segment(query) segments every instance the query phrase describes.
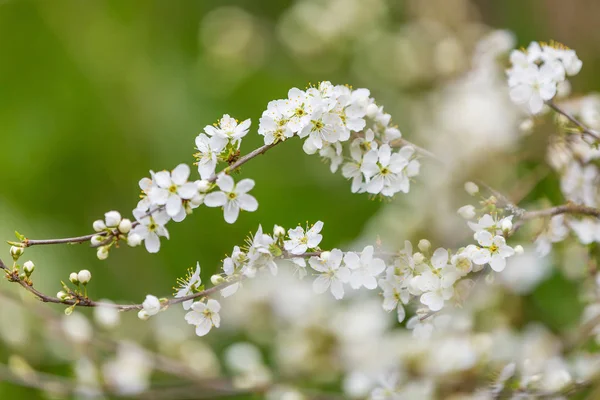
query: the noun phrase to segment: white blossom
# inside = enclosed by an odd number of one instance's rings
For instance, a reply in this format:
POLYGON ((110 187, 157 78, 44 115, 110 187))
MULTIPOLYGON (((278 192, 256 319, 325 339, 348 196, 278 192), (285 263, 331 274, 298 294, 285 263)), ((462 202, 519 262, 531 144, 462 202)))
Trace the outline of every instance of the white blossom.
MULTIPOLYGON (((198 289, 201 284, 201 279, 200 275, 201 271, 200 265, 198 262, 196 268, 194 272, 188 271, 187 275, 185 279, 178 279, 179 287, 174 297, 177 298, 181 298, 193 294, 194 290, 198 289)), ((189 310, 193 303, 193 299, 187 300, 182 303, 184 310, 189 310)))
POLYGON ((344 263, 352 272, 349 282, 353 289, 358 289, 364 286, 366 288, 370 290, 377 288, 377 277, 386 269, 385 262, 379 258, 374 258, 374 247, 372 246, 365 247, 360 255, 353 252, 346 253, 344 257, 344 263))
POLYGON ((221 191, 209 193, 204 200, 204 204, 210 207, 223 207, 224 213, 225 221, 231 224, 237 220, 240 210, 251 212, 256 211, 258 207, 258 203, 255 198, 247 193, 254 187, 255 183, 252 179, 243 179, 236 184, 231 176, 223 174, 219 176, 216 182, 221 191))
POLYGON ((150 191, 148 197, 153 204, 160 205, 165 205, 166 212, 172 218, 185 211, 182 206, 182 200, 189 200, 195 196, 197 192, 197 184, 193 182, 188 182, 190 172, 190 168, 185 164, 179 164, 172 172, 164 171, 157 172, 154 176, 154 181, 156 185, 150 191))
POLYGON ((310 266, 316 271, 320 273, 313 283, 313 288, 316 293, 324 293, 327 289, 331 289, 332 295, 338 300, 343 298, 344 294, 344 289, 343 284, 349 281, 351 274, 349 269, 345 266, 341 266, 343 257, 343 252, 338 249, 334 249, 330 252, 322 252, 319 257, 310 257, 309 262, 310 266))
POLYGON ((206 303, 198 302, 193 303, 191 307, 192 311, 188 312, 185 316, 185 320, 190 324, 196 326, 196 334, 199 336, 204 336, 211 330, 213 326, 217 328, 220 326, 220 317, 219 312, 221 308, 219 302, 213 299, 209 299, 206 303))
POLYGON ((300 255, 305 253, 309 249, 317 248, 322 239, 322 235, 320 233, 323 227, 323 222, 319 221, 305 232, 303 228, 299 226, 293 229, 288 230, 288 234, 289 240, 284 241, 284 249, 294 255, 300 255))

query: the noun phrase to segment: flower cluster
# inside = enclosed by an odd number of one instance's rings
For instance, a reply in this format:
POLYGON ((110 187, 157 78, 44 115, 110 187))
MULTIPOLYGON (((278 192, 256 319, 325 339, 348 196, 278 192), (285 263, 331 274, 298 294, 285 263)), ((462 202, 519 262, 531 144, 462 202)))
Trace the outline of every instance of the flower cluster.
POLYGON ((335 173, 343 163, 342 172, 344 177, 352 180, 352 193, 365 192, 387 196, 391 196, 400 191, 408 193, 410 185, 410 179, 418 174, 420 165, 416 159, 414 149, 409 146, 403 146, 396 140, 401 137, 400 130, 391 124, 391 116, 383 111, 383 107, 378 107, 367 89, 353 89, 341 85, 335 86, 326 81, 304 91, 294 88, 289 91, 287 99, 271 101, 261 117, 258 132, 264 136, 265 144, 272 144, 296 136, 304 139, 303 149, 308 155, 317 153, 330 162, 330 170, 335 173), (344 162, 344 145, 346 145, 347 158, 344 162), (399 151, 391 150, 400 147, 399 151))
POLYGON ((572 76, 578 74, 582 66, 582 62, 577 56, 574 50, 568 48, 561 44, 553 42, 549 44, 532 42, 526 50, 514 50, 510 55, 511 67, 507 72, 511 99, 518 104, 525 104, 532 114, 537 114, 542 111, 544 102, 549 101, 557 94, 558 86, 564 82, 567 76, 572 76))

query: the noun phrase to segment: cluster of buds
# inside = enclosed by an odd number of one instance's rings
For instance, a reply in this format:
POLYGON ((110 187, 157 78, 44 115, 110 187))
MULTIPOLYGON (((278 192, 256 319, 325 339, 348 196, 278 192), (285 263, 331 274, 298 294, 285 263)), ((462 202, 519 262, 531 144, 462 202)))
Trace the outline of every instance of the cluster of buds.
POLYGON ((96 220, 93 224, 93 228, 98 234, 93 236, 91 240, 92 245, 98 247, 97 256, 100 260, 104 260, 109 257, 109 252, 112 246, 117 244, 119 240, 127 240, 126 236, 134 226, 131 220, 126 218, 122 218, 120 213, 116 211, 111 211, 106 213, 105 214, 105 220, 96 220))

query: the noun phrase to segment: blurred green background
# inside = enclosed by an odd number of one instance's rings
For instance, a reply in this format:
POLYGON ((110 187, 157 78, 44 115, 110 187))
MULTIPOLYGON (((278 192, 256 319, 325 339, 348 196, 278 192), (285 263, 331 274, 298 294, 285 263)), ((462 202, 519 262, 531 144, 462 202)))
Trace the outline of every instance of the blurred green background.
MULTIPOLYGON (((90 233, 93 221, 114 208, 129 216, 139 197, 137 182, 152 170, 171 169, 181 162, 193 163, 194 137, 226 112, 239 119, 253 118, 252 130, 242 144, 243 153, 262 145, 262 138, 255 133, 259 118, 269 100, 285 97, 288 89, 324 80, 371 89, 374 97, 391 112, 405 136, 419 143, 410 133, 410 112, 402 106, 460 72, 460 68, 445 76, 407 69, 402 54, 364 52, 378 42, 381 32, 398 32, 415 19, 430 18, 463 39, 468 50, 476 37, 493 27, 514 30, 521 46, 532 40, 556 39, 576 49, 585 67, 574 81, 575 91, 592 91, 600 87, 598 75, 600 35, 595 27, 600 10, 600 1, 523 0, 495 1, 363 1, 364 9, 356 10, 354 1, 229 0, 121 1, 5 1, 0 3, 0 238, 12 241, 14 229, 33 239, 65 237, 90 233), (310 31, 302 3, 328 6, 332 14, 350 23, 332 34, 328 27, 335 22, 322 17, 310 31)), ((243 213, 235 225, 224 224, 221 210, 202 207, 183 223, 169 225, 171 241, 163 240, 160 254, 152 255, 140 248, 121 248, 102 263, 86 245, 29 248, 25 257, 36 262, 36 285, 42 290, 54 294, 70 272, 86 268, 94 274, 89 296, 139 303, 147 293, 165 295, 187 268, 199 261, 206 282, 228 252, 261 223, 268 230, 276 223, 288 227, 307 221, 325 220, 323 247, 341 246, 355 238, 383 203, 349 193, 349 183, 314 157, 303 154, 300 141, 293 140, 244 166, 240 176, 253 178, 257 183, 253 193, 261 205, 256 213, 243 213)), ((0 383, 0 399, 34 398, 35 392, 0 383)), ((0 346, 0 360, 15 351, 0 346)), ((423 43, 425 60, 420 68, 427 64, 427 43, 423 43)))

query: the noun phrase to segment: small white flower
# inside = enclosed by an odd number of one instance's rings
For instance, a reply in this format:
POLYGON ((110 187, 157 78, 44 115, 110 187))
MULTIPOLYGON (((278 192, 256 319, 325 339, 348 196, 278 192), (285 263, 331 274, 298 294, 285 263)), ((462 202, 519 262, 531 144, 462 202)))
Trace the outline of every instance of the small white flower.
POLYGON ((218 121, 218 124, 214 126, 209 125, 204 128, 205 132, 210 136, 221 139, 224 147, 228 141, 238 146, 241 142, 241 139, 247 134, 252 120, 247 119, 238 124, 237 120, 226 114, 218 121))
POLYGON ((320 233, 323 227, 323 221, 319 221, 305 232, 303 228, 299 226, 293 229, 288 230, 288 237, 291 239, 284 242, 284 249, 294 255, 300 255, 305 253, 309 249, 317 248, 322 239, 322 235, 320 233))
POLYGON ((376 277, 384 271, 386 266, 382 259, 373 257, 374 253, 374 246, 366 246, 363 250, 359 257, 358 253, 350 252, 346 253, 344 257, 345 264, 352 272, 349 282, 353 289, 358 289, 363 286, 370 290, 377 288, 377 281, 376 277))
POLYGON ((149 316, 153 316, 157 314, 161 311, 162 306, 160 300, 155 296, 151 295, 147 295, 143 303, 142 304, 143 309, 142 310, 149 316))
POLYGON ((194 155, 197 161, 198 171, 202 179, 206 180, 211 178, 215 172, 218 156, 222 151, 226 143, 222 138, 216 137, 209 138, 206 134, 202 133, 196 137, 195 142, 198 152, 194 155))
POLYGON ((269 103, 267 109, 263 113, 260 119, 258 133, 264 136, 264 141, 265 145, 273 144, 277 141, 283 141, 295 135, 287 123, 288 121, 288 116, 285 112, 287 109, 286 100, 275 100, 270 102, 269 103))
POLYGON ((159 205, 166 205, 166 212, 172 218, 185 211, 182 206, 182 200, 191 200, 197 193, 197 186, 195 182, 188 182, 190 172, 190 168, 185 164, 180 164, 170 173, 167 171, 160 171, 154 175, 155 185, 150 191, 148 196, 152 203, 159 205))
POLYGON ((225 221, 231 224, 237 220, 240 209, 246 211, 252 212, 257 210, 258 204, 255 198, 247 193, 256 185, 252 179, 244 179, 235 184, 233 178, 225 174, 219 176, 216 182, 221 191, 209 193, 204 199, 204 203, 209 207, 223 207, 225 221))
POLYGON ((557 88, 556 75, 556 69, 551 65, 547 63, 540 67, 533 65, 526 70, 523 70, 517 78, 517 82, 511 87, 510 94, 511 99, 517 104, 527 104, 529 111, 533 114, 537 114, 541 112, 545 101, 551 100, 555 96, 557 88))
POLYGON ((265 233, 264 235, 261 224, 253 238, 247 254, 248 262, 241 271, 245 276, 252 277, 256 274, 256 270, 262 267, 268 267, 274 277, 278 271, 277 263, 274 260, 274 256, 271 252, 271 246, 274 245, 275 241, 272 237, 265 233))
POLYGON ((408 193, 410 185, 409 177, 417 175, 419 168, 419 163, 415 160, 410 161, 414 153, 414 148, 409 146, 405 146, 398 152, 392 154, 390 146, 384 143, 378 150, 372 150, 365 155, 360 169, 368 180, 366 184, 366 191, 373 194, 381 193, 386 196, 391 196, 400 191, 408 193))
POLYGON ((414 284, 423 293, 420 298, 421 303, 427 306, 430 310, 435 312, 442 309, 446 300, 448 300, 453 296, 454 292, 452 285, 448 285, 437 275, 436 275, 431 271, 425 271, 424 273, 414 278, 414 284))
POLYGON ((337 299, 342 299, 344 295, 344 289, 343 284, 349 281, 351 274, 350 270, 346 267, 341 265, 343 257, 343 253, 340 249, 335 249, 330 252, 324 252, 318 257, 310 257, 309 262, 310 266, 316 271, 320 273, 313 283, 313 288, 316 293, 323 293, 330 288, 333 296, 337 299))
POLYGON ((498 235, 494 236, 489 231, 481 231, 476 233, 476 239, 483 248, 474 253, 472 261, 476 264, 481 265, 488 263, 493 270, 500 273, 506 267, 506 259, 515 253, 514 249, 507 245, 504 237, 498 235))
MULTIPOLYGON (((201 269, 199 263, 197 263, 197 267, 193 273, 189 270, 185 279, 178 279, 179 287, 174 297, 177 298, 181 298, 193 294, 194 290, 198 288, 201 284, 201 276, 200 278, 201 269)), ((182 302, 184 310, 189 310, 193 303, 193 299, 182 302)))
POLYGON ((191 307, 192 311, 188 312, 185 316, 185 320, 190 324, 196 326, 196 334, 199 336, 204 336, 211 330, 213 326, 217 328, 220 326, 220 317, 219 312, 221 308, 219 302, 213 299, 209 299, 206 304, 201 302, 195 302, 191 307))
POLYGON ((157 253, 160 249, 160 241, 159 237, 164 237, 169 238, 168 232, 164 225, 171 219, 169 217, 165 211, 156 212, 151 215, 137 209, 132 212, 139 223, 129 234, 128 238, 128 242, 136 243, 138 241, 138 237, 144 240, 146 248, 149 253, 157 253))

